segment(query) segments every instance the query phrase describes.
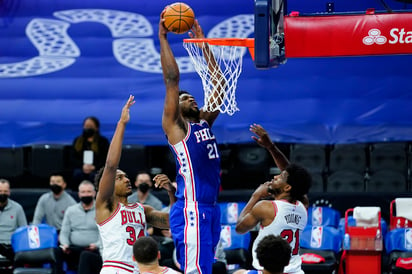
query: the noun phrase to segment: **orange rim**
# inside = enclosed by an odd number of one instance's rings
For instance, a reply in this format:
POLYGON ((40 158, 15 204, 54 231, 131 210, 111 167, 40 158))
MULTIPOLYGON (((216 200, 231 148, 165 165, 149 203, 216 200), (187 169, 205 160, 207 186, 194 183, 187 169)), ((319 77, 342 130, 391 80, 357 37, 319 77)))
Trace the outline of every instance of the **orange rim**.
POLYGON ((254 60, 254 38, 188 38, 183 40, 184 43, 206 43, 210 45, 223 46, 235 46, 246 47, 248 48, 253 60, 254 60))

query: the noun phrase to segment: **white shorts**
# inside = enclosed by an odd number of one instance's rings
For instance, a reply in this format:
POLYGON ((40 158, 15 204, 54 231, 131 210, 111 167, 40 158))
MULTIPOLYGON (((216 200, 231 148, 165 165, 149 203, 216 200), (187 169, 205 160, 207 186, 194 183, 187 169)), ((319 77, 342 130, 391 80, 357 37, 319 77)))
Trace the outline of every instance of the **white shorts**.
POLYGON ((119 263, 118 262, 114 263, 110 263, 104 262, 103 265, 102 270, 101 268, 100 274, 139 274, 137 267, 130 267, 130 265, 119 263))

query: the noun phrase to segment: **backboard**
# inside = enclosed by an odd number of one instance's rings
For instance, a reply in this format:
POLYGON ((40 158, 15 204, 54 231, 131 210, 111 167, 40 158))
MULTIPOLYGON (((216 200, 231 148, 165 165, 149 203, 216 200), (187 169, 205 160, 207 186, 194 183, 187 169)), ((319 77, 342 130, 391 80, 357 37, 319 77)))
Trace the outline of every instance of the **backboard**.
POLYGON ((286 59, 285 56, 283 20, 283 17, 286 12, 286 0, 255 0, 254 12, 255 20, 255 58, 254 60, 256 68, 264 69, 267 68, 276 67, 281 64, 285 63, 286 59))

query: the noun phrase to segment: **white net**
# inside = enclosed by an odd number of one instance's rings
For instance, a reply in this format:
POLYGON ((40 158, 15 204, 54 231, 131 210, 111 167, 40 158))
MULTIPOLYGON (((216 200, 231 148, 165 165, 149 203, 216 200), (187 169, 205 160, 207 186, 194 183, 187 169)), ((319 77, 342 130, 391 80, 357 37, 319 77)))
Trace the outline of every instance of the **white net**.
POLYGON ((195 69, 201 78, 204 91, 204 105, 203 110, 209 112, 218 111, 232 115, 240 109, 237 106, 235 90, 236 92, 237 81, 241 73, 243 56, 247 48, 238 46, 211 45, 205 42, 193 43, 195 42, 184 42, 184 47, 187 51, 191 59, 195 69))

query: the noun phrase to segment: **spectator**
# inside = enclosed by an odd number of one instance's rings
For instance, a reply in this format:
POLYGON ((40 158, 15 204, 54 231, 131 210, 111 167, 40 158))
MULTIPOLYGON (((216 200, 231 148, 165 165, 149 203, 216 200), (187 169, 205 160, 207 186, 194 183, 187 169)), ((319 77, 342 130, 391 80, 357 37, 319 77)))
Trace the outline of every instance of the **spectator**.
POLYGON ((151 206, 155 209, 160 211, 163 207, 163 206, 162 202, 155 196, 151 193, 151 190, 153 185, 150 174, 148 172, 142 171, 137 174, 134 184, 137 188, 137 191, 128 197, 128 202, 131 203, 136 203, 136 202, 151 206))
POLYGON ((38 201, 34 212, 33 223, 36 225, 44 222, 45 217, 45 223, 56 228, 57 231, 60 232, 65 211, 66 211, 69 206, 76 204, 76 202, 72 196, 65 191, 67 185, 64 177, 60 174, 52 174, 50 177, 50 185, 51 191, 41 195, 38 201))
POLYGON ((259 243, 256 249, 256 252, 259 263, 263 268, 263 273, 262 271, 252 270, 248 271, 243 269, 240 269, 234 272, 234 274, 256 274, 260 273, 271 274, 280 274, 284 273, 284 269, 289 263, 291 256, 291 248, 286 240, 279 236, 269 235, 263 238, 259 243))
MULTIPOLYGON (((141 171, 136 175, 136 179, 134 183, 138 190, 128 197, 128 203, 139 203, 152 206, 155 210, 162 210, 163 206, 162 202, 155 196, 151 193, 151 189, 153 185, 151 179, 151 177, 149 173, 145 171, 141 171)), ((153 235, 154 230, 153 226, 148 226, 147 231, 148 235, 153 235)))
POLYGON ((71 158, 73 169, 73 175, 71 189, 76 190, 79 183, 84 180, 94 181, 94 177, 97 170, 104 166, 109 146, 109 142, 107 138, 100 135, 100 121, 95 117, 91 116, 85 118, 83 122, 83 133, 73 140, 71 158))
POLYGON ((133 245, 133 258, 137 263, 139 270, 141 274, 151 273, 155 274, 166 273, 174 274, 175 273, 181 273, 170 268, 163 266, 159 266, 160 253, 157 242, 150 237, 139 237, 133 245))
POLYGON ((86 180, 81 182, 78 188, 78 194, 80 201, 79 203, 68 207, 64 216, 61 231, 59 235, 60 246, 63 252, 63 257, 67 264, 68 270, 77 270, 81 253, 86 250, 99 254, 100 242, 99 232, 95 220, 95 198, 96 192, 94 186, 94 184, 86 180))
POLYGON ((11 246, 11 236, 15 230, 19 227, 27 225, 27 221, 24 210, 20 204, 10 199, 10 182, 5 179, 0 179, 0 255, 5 257, 13 263, 14 258, 14 254, 13 250, 11 246))

